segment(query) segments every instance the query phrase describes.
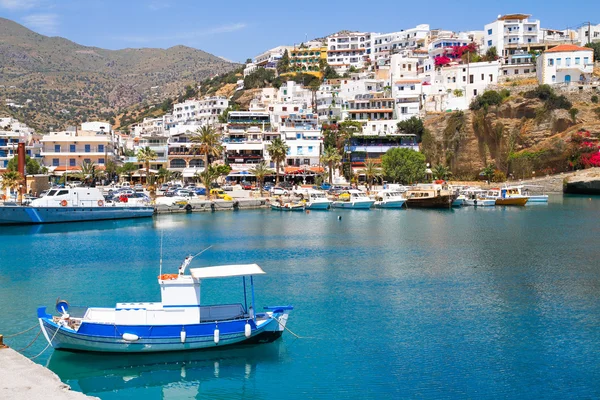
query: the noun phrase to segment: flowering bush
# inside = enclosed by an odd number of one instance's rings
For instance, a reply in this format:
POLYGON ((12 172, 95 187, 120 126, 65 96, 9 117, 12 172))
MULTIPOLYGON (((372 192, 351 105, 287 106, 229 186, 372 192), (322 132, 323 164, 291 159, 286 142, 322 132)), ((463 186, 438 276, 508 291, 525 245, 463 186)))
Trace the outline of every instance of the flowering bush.
POLYGON ((569 166, 573 169, 595 167, 600 166, 600 146, 598 143, 597 138, 593 137, 589 131, 585 130, 581 130, 572 134, 570 140, 571 143, 570 150, 569 166))
POLYGON ((445 56, 435 57, 435 66, 443 66, 448 65, 451 61, 451 59, 445 56))

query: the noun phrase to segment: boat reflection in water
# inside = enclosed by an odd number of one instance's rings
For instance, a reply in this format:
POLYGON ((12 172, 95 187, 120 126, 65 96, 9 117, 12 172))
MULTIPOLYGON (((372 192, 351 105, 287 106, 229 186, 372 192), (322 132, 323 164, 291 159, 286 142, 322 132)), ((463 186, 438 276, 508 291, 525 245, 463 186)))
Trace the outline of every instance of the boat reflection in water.
POLYGON ((84 221, 76 223, 63 223, 49 224, 27 225, 15 225, 3 226, 0 230, 0 236, 32 235, 33 234, 45 234, 66 233, 92 231, 98 231, 133 228, 152 228, 154 221, 150 218, 142 218, 138 219, 105 220, 99 221, 84 221))
POLYGON ((259 346, 233 346, 226 349, 220 349, 186 352, 177 352, 145 354, 129 354, 125 357, 112 354, 93 353, 53 352, 46 366, 74 389, 87 394, 95 394, 139 388, 160 388, 166 396, 166 391, 185 388, 186 394, 199 394, 202 386, 210 385, 210 381, 226 380, 230 383, 254 379, 257 368, 263 365, 280 364, 286 360, 285 342, 280 341, 259 346))

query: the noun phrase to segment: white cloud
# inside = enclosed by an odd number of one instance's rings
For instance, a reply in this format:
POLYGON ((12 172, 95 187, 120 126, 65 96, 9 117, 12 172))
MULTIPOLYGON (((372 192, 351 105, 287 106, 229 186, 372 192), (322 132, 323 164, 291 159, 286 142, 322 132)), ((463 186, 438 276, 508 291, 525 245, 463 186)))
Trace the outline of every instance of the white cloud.
POLYGON ((153 11, 157 11, 165 9, 171 7, 171 4, 167 1, 162 1, 154 0, 156 1, 152 1, 148 6, 149 9, 153 11))
POLYGON ((54 14, 32 14, 26 16, 22 18, 24 25, 40 33, 48 35, 53 35, 57 34, 58 30, 58 15, 54 14))
POLYGON ((30 9, 39 4, 39 0, 0 0, 0 7, 11 10, 25 10, 30 9))
POLYGON ((248 25, 245 23, 234 23, 211 27, 206 29, 193 31, 193 30, 161 36, 123 36, 115 38, 126 42, 135 43, 147 43, 169 41, 179 40, 180 41, 187 41, 201 37, 233 32, 245 29, 248 25))

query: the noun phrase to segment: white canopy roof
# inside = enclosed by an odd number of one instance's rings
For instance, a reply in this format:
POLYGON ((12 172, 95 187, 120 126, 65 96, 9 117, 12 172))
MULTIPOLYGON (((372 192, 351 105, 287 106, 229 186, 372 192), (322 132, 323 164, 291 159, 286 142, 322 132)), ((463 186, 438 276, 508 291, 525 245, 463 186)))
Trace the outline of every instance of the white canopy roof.
POLYGON ((256 264, 247 264, 243 265, 231 265, 207 267, 190 269, 191 276, 196 279, 220 278, 225 277, 245 276, 265 274, 261 267, 256 264))

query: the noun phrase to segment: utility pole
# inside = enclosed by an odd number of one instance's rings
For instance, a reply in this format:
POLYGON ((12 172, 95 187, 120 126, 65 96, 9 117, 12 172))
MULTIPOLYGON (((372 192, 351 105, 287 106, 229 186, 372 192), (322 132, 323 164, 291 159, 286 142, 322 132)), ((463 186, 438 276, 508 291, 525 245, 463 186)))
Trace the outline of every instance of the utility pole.
POLYGON ((591 23, 592 22, 588 21, 588 44, 592 43, 591 42, 591 23))

